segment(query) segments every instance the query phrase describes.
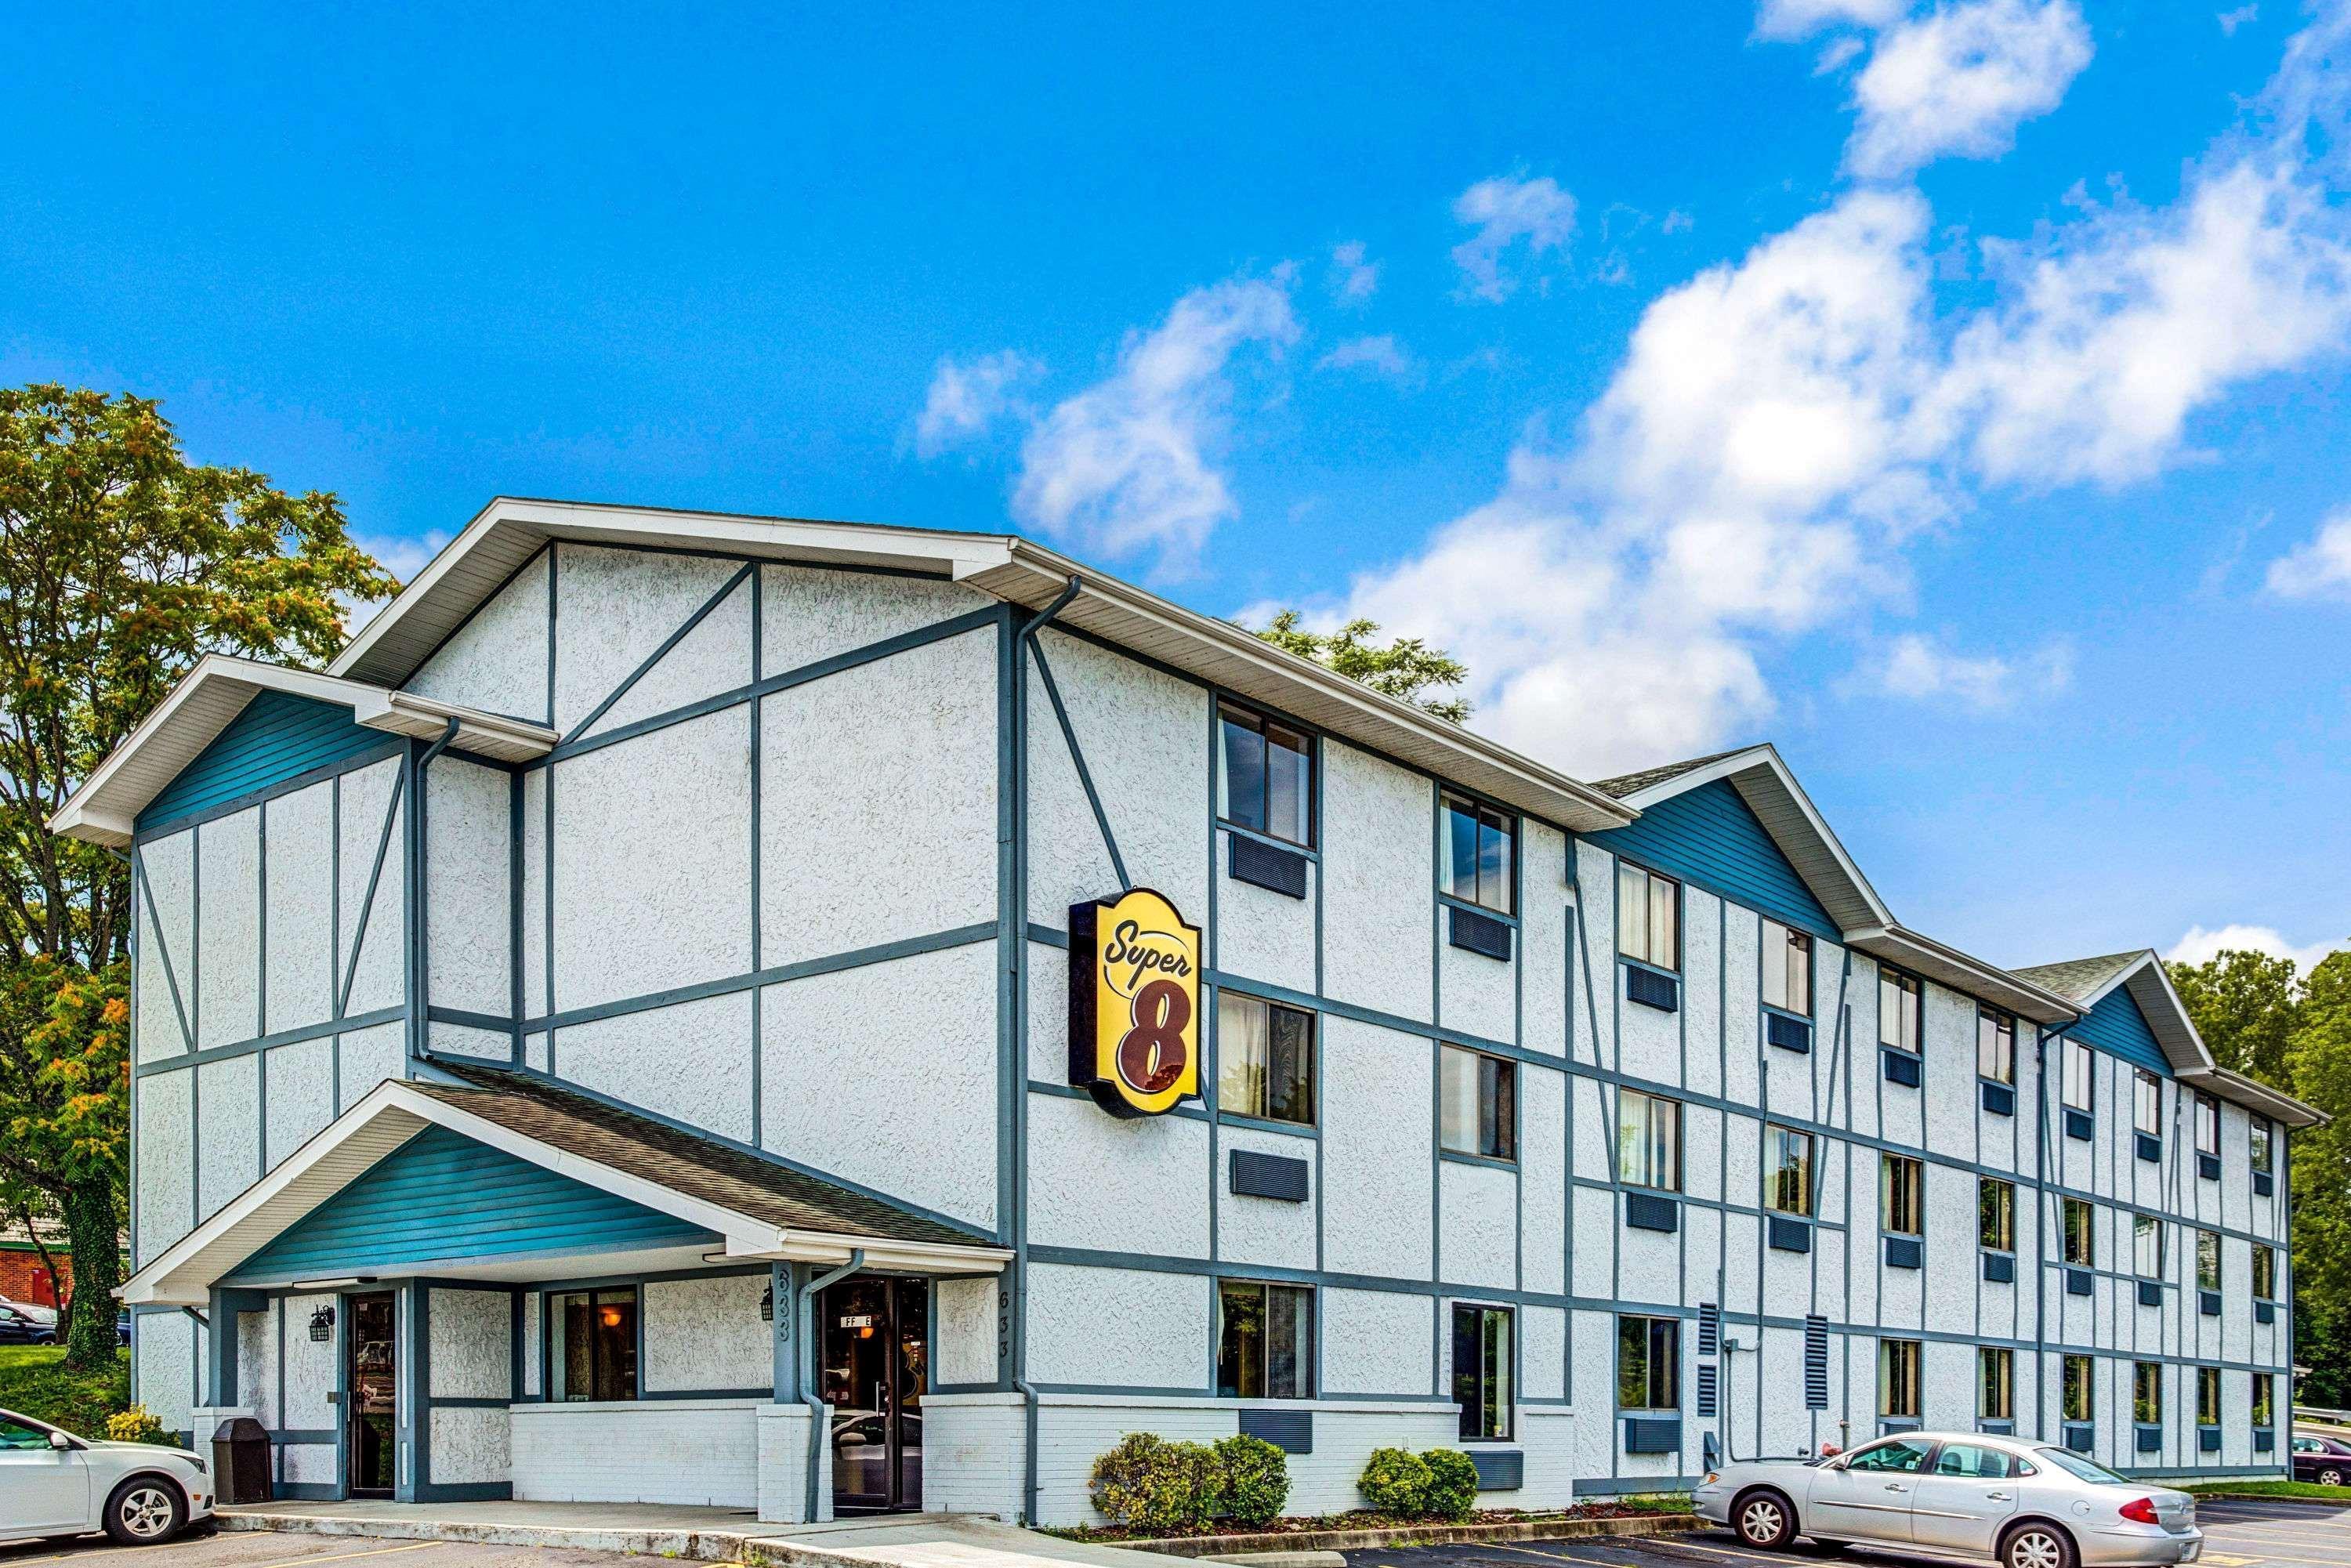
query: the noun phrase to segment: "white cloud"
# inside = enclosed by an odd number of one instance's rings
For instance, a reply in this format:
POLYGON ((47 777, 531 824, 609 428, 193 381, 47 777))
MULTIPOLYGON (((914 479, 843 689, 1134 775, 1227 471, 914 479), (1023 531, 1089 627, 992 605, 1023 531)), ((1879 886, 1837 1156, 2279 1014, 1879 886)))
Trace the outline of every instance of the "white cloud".
POLYGON ((1403 384, 1417 378, 1420 367, 1391 334, 1361 337, 1342 342, 1317 361, 1317 370, 1359 371, 1403 384))
POLYGON ((2219 14, 2216 18, 2224 37, 2232 37, 2239 27, 2257 20, 2259 12, 2257 4, 2249 4, 2219 14))
POLYGON ((2306 977, 2312 968, 2330 953, 2351 946, 2351 937, 2325 940, 2300 947, 2286 941, 2274 927, 2232 923, 2211 930, 2200 925, 2192 925, 2164 956, 2169 960, 2200 966, 2225 950, 2251 951, 2294 960, 2298 974, 2306 977))
POLYGON ((1043 365, 1014 350, 1007 350, 966 362, 941 358, 914 423, 914 437, 916 453, 925 460, 980 435, 999 418, 1027 413, 1029 406, 1016 395, 1018 387, 1041 373, 1043 365))
POLYGON ((1904 14, 1910 0, 1761 0, 1756 28, 1758 37, 1775 39, 1799 39, 1834 26, 1853 26, 1874 29, 1885 26, 1904 14))
POLYGON ((1452 204, 1456 221, 1477 227, 1477 233, 1452 249, 1452 257, 1463 274, 1461 295, 1497 303, 1507 298, 1519 287, 1520 277, 1503 269, 1504 254, 1522 246, 1530 265, 1546 252, 1563 250, 1573 232, 1576 205, 1573 196, 1548 176, 1531 179, 1498 176, 1479 181, 1464 191, 1452 204))
POLYGON ((1231 362, 1242 350, 1261 344, 1278 351, 1299 336, 1285 280, 1234 279, 1183 295, 1155 329, 1129 335, 1113 373, 1061 402, 1029 430, 1011 504, 1020 521, 1114 558, 1155 549, 1161 570, 1185 570, 1214 527, 1236 510, 1225 479, 1212 459, 1227 431, 1231 362))
POLYGON ((1881 36, 1854 86, 1860 119, 1845 151, 1848 168, 1867 178, 1896 178, 1941 156, 1990 157, 2009 150, 2018 123, 2053 110, 2092 56, 2090 35, 2073 0, 1964 0, 1895 26, 1881 36))
POLYGON ((1964 654, 1946 648, 1924 634, 1907 633, 1896 638, 1881 657, 1856 672, 1859 684, 1891 695, 1923 701, 1943 701, 1985 714, 2004 710, 2024 697, 2063 690, 2071 682, 2072 653, 2063 643, 2052 643, 2021 660, 1992 654, 1964 654))
POLYGON ((2270 593, 2287 599, 2332 599, 2351 601, 2351 508, 2340 508, 2328 517, 2310 540, 2271 562, 2266 574, 2266 587, 2270 593))
POLYGON ((1331 288, 1333 298, 1343 305, 1357 305, 1368 300, 1378 287, 1379 264, 1366 261, 1367 248, 1362 241, 1351 241, 1333 246, 1331 257, 1331 288))

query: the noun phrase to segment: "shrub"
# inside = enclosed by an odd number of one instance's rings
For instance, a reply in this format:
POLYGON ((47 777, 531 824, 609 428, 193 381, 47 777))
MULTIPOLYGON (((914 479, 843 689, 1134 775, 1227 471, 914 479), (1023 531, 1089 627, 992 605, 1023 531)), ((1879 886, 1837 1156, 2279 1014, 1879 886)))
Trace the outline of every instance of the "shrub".
POLYGON ((1380 1448, 1373 1452, 1359 1480, 1359 1490, 1371 1510, 1397 1518, 1416 1518, 1425 1511, 1426 1495, 1434 1479, 1426 1459, 1402 1448, 1380 1448))
POLYGON ((1468 1518, 1476 1506, 1479 1484, 1478 1471, 1469 1456, 1458 1449, 1439 1448, 1420 1456, 1432 1477, 1425 1493, 1424 1507, 1426 1513, 1440 1520, 1457 1521, 1468 1518))
POLYGON ((1280 1516, 1290 1491, 1286 1453, 1274 1444, 1250 1436, 1234 1436, 1213 1446, 1224 1512, 1237 1522, 1254 1527, 1266 1525, 1280 1516))
POLYGON ((107 1439, 116 1441, 175 1446, 174 1438, 164 1433, 160 1419, 142 1404, 133 1404, 127 1408, 110 1416, 105 1424, 107 1439))
POLYGON ((1152 1433, 1131 1433, 1095 1460, 1089 1489, 1095 1508, 1121 1526, 1151 1534, 1202 1530, 1217 1515, 1221 1502, 1217 1455, 1205 1444, 1170 1442, 1152 1433))

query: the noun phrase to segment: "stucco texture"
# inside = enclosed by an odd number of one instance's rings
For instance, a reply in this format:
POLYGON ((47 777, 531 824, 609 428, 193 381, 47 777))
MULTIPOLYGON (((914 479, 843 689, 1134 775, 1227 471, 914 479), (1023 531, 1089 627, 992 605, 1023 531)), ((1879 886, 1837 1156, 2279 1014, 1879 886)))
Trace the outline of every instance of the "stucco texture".
POLYGON ((275 1412, 277 1392, 276 1312, 274 1303, 266 1310, 235 1313, 235 1326, 238 1358, 236 1404, 260 1411, 265 1420, 275 1412))
POLYGON ((790 566, 763 566, 762 675, 779 674, 996 604, 991 597, 955 583, 882 574, 790 566))
POLYGON ((202 1064, 197 1069, 197 1173, 200 1215, 210 1216, 258 1177, 260 1155, 259 1058, 250 1054, 202 1064))
POLYGON ((480 609, 424 663, 408 683, 408 689, 423 695, 540 723, 548 720, 548 578, 549 552, 543 549, 480 609))
MULTIPOLYGON (((188 1430, 193 1404, 197 1362, 194 1321, 175 1312, 139 1313, 135 1319, 136 1374, 133 1397, 158 1417, 166 1432, 188 1430)), ((199 1434, 200 1441, 210 1435, 199 1434)))
POLYGON ((1322 746, 1324 841, 1331 849, 1323 862, 1325 993, 1336 998, 1416 1019, 1430 1019, 1434 888, 1434 789, 1428 779, 1333 741, 1322 746))
POLYGON ((746 990, 644 1011, 625 1014, 555 1031, 554 1063, 559 1076, 642 1107, 745 1143, 754 1138, 750 1079, 752 1060, 751 993, 746 990))
MULTIPOLYGON (((1438 915, 1439 948, 1439 1006, 1442 1024, 1447 1029, 1511 1044, 1517 1041, 1517 993, 1516 957, 1507 963, 1453 946, 1445 935, 1452 915, 1448 909, 1438 915)), ((1514 956, 1520 947, 1520 936, 1514 933, 1512 943, 1514 956)))
POLYGON ((1039 1382, 1207 1390, 1211 1375, 1207 1363, 1212 1282, 1205 1276, 1037 1263, 1029 1268, 1028 1376, 1039 1382))
POLYGON ((523 1392, 526 1396, 536 1396, 539 1392, 541 1370, 541 1297, 535 1290, 524 1292, 522 1328, 524 1353, 522 1359, 523 1372, 523 1392))
POLYGON ((995 636, 980 630, 795 686, 765 699, 762 705, 761 966, 789 964, 993 920, 996 915, 998 873, 995 636))
POLYGON ((555 764, 555 964, 557 1009, 569 1010, 747 972, 750 966, 748 743, 742 715, 722 711, 555 764))
POLYGON ((334 870, 332 835, 332 783, 324 781, 266 803, 266 1021, 271 1033, 308 1026, 330 1017, 333 975, 331 901, 334 870))
POLYGON ((1442 1277, 1450 1281, 1507 1290, 1516 1288, 1518 1176, 1510 1170, 1447 1160, 1440 1166, 1441 1228, 1439 1249, 1442 1277))
POLYGON ((1092 1101, 1031 1092, 1029 1099, 1029 1238, 1031 1244, 1118 1251, 1136 1246, 1136 1214, 1124 1203, 1105 1200, 1108 1194, 1150 1193, 1150 1253, 1205 1260, 1209 1255, 1209 1125, 1202 1119, 1173 1115, 1121 1119, 1108 1114, 1092 1101))
POLYGON ((404 1025, 395 1021, 340 1036, 340 1108, 348 1109, 383 1079, 404 1077, 404 1025))
POLYGON ((567 543, 558 546, 555 698, 555 727, 568 735, 740 569, 738 562, 704 557, 664 554, 567 543))
POLYGON ((404 797, 392 810, 390 839, 383 838, 385 816, 402 765, 396 758, 340 776, 340 934, 337 950, 351 982, 344 1011, 352 1015, 400 1004, 404 995, 404 870, 402 845, 407 804, 404 797), (380 843, 386 846, 371 906, 367 897, 380 843))
POLYGON ((523 1004, 525 1017, 542 1017, 552 1006, 546 965, 548 935, 546 889, 548 831, 547 791, 549 770, 541 768, 523 774, 522 933, 523 1004))
POLYGON ((1606 852, 1579 841, 1573 845, 1573 888, 1577 915, 1577 945, 1573 958, 1573 982, 1577 1001, 1569 1021, 1576 1060, 1612 1068, 1615 1059, 1614 989, 1615 979, 1614 857, 1606 852))
POLYGON ((142 1266, 193 1227, 194 1188, 192 1100, 196 1073, 191 1069, 148 1075, 136 1082, 136 1262, 142 1266))
POLYGON ((197 829, 201 927, 198 934, 199 998, 194 1020, 200 1050, 238 1042, 260 1035, 260 873, 259 812, 256 807, 204 823, 197 829))
POLYGON ((1217 900, 1212 953, 1213 965, 1221 970, 1310 994, 1316 990, 1315 904, 1319 895, 1320 867, 1308 864, 1307 897, 1300 900, 1234 878, 1229 874, 1231 833, 1219 831, 1217 837, 1217 900))
POLYGON ((786 1158, 991 1230, 997 1221, 995 945, 984 942, 770 986, 762 996, 763 1147, 786 1158), (951 1128, 956 1133, 910 1150, 908 1129, 951 1128))
POLYGON ((643 719, 675 710, 704 698, 747 685, 751 681, 752 587, 747 578, 726 594, 673 647, 638 678, 585 733, 601 734, 643 719))
POLYGON ((509 1412, 502 1409, 434 1407, 430 1412, 429 1478, 437 1484, 492 1483, 508 1480, 511 1464, 509 1412))
POLYGON ((509 775, 444 755, 425 772, 426 887, 430 895, 424 927, 428 957, 426 993, 431 1004, 507 1018, 513 1012, 509 960, 512 939, 509 892, 511 811, 509 775))
POLYGON ((140 845, 136 852, 145 879, 138 932, 137 1013, 138 1060, 143 1062, 178 1055, 193 1047, 181 1019, 189 1003, 194 956, 193 925, 194 852, 193 832, 185 831, 140 845), (175 1007, 173 987, 176 980, 180 1002, 175 1007))
POLYGON ((1566 1358, 1568 1317, 1562 1309, 1530 1305, 1519 1309, 1518 1323, 1520 1339, 1520 1397, 1528 1399, 1556 1399, 1565 1396, 1566 1358))
POLYGON ((503 1064, 512 1060, 512 1037, 507 1034, 477 1028, 435 1021, 429 1025, 429 1047, 434 1054, 489 1061, 503 1064))
POLYGON ((1433 1218, 1429 1163, 1434 1158, 1433 1049, 1427 1040, 1327 1014, 1322 1019, 1325 1267, 1335 1272, 1416 1279, 1430 1278, 1433 1218))
POLYGON ((1522 889, 1521 926, 1516 949, 1521 974, 1521 1044, 1531 1050, 1564 1055, 1567 1050, 1566 1009, 1571 993, 1567 936, 1569 894, 1565 873, 1566 841, 1559 831, 1540 822, 1521 821, 1522 889))
POLYGON ((935 1358, 934 1377, 935 1384, 970 1384, 993 1382, 998 1375, 998 1294, 1002 1282, 993 1278, 941 1279, 934 1286, 932 1341, 935 1358))
POLYGON ((266 1088, 266 1162, 272 1169, 333 1118, 333 1041, 324 1037, 269 1050, 265 1065, 266 1088))
POLYGON ((502 1398, 511 1396, 511 1300, 505 1291, 435 1288, 431 1291, 426 1326, 430 1341, 429 1395, 435 1398, 502 1398))
POLYGON ((1065 949, 1032 940, 1028 946, 1028 1056, 1029 1075, 1036 1082, 1063 1084, 1069 1083, 1068 1040, 1068 956, 1065 949))
POLYGON ((288 1430, 315 1430, 330 1428, 338 1424, 338 1406, 328 1398, 336 1389, 342 1324, 338 1321, 334 1336, 323 1343, 309 1338, 309 1323, 314 1312, 322 1307, 336 1308, 340 1320, 340 1305, 331 1293, 282 1298, 285 1319, 285 1424, 288 1430))
POLYGON ((773 1386, 773 1326, 760 1318, 760 1301, 770 1282, 766 1273, 652 1281, 642 1287, 644 1359, 641 1375, 644 1389, 664 1391, 768 1390, 773 1386))
POLYGON ((1322 1388, 1326 1393, 1400 1396, 1427 1395, 1433 1387, 1434 1299, 1426 1295, 1332 1288, 1320 1291, 1322 1335, 1322 1388))
POLYGON ((1227 1124, 1219 1128, 1217 1159, 1210 1178, 1218 1209, 1217 1251, 1221 1260, 1311 1270, 1316 1265, 1317 1212, 1311 1191, 1319 1179, 1320 1145, 1313 1139, 1227 1124), (1235 1150, 1249 1150, 1307 1162, 1309 1195, 1303 1202, 1239 1195, 1231 1191, 1230 1167, 1235 1150))
POLYGON ((1521 1289, 1553 1293, 1563 1290, 1566 1228, 1565 1074, 1522 1063, 1518 1071, 1521 1223, 1520 1252, 1521 1289))

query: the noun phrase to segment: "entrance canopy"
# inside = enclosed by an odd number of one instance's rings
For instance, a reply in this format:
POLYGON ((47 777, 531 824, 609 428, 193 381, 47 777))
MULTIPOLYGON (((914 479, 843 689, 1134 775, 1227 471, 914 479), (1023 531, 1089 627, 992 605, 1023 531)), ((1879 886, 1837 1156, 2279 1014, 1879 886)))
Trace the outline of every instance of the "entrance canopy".
POLYGON ((1011 1254, 974 1232, 517 1072, 451 1065, 448 1081, 385 1081, 283 1163, 132 1276, 120 1291, 127 1305, 203 1306, 217 1284, 262 1289, 421 1275, 519 1281, 572 1277, 589 1256, 601 1273, 694 1268, 705 1263, 774 1260, 840 1265, 862 1250, 867 1268, 966 1274, 998 1272, 1011 1254))

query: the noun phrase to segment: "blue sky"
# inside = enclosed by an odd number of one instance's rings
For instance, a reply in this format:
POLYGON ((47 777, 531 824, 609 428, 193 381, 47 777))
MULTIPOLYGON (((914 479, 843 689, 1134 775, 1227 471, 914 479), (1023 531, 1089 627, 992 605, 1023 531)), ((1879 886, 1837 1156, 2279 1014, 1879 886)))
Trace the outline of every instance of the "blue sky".
POLYGON ((18 19, 0 74, 30 155, 0 170, 0 379, 60 379, 161 397, 195 455, 341 494, 358 532, 405 569, 497 493, 1025 530, 1215 614, 1363 612, 1453 646, 1472 663, 1479 727, 1584 777, 1771 737, 1906 923, 2009 964, 2187 941, 2234 925, 2285 951, 2351 936, 2351 244, 2339 16, 2289 7, 2037 0, 1769 0, 1735 6, 1299 9, 843 7, 830 15, 710 5, 660 17, 605 8, 50 8, 18 19))

